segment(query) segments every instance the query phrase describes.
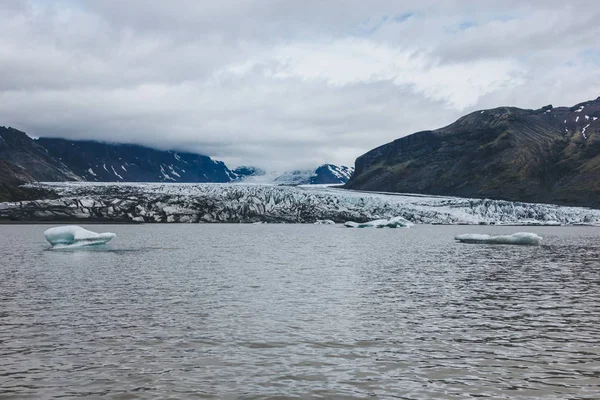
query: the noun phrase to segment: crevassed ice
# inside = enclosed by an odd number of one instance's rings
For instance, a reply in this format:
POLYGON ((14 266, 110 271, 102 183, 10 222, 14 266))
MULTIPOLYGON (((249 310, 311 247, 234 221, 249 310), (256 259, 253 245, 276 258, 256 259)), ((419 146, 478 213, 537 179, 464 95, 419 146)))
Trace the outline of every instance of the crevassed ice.
POLYGON ((405 219, 401 217, 395 217, 388 219, 381 219, 368 222, 364 223, 358 223, 349 221, 344 224, 345 227, 354 228, 408 228, 413 226, 414 224, 405 219))
POLYGON ((525 225, 600 225, 600 210, 542 204, 512 202, 500 200, 456 198, 452 197, 362 192, 320 187, 297 187, 237 184, 93 183, 89 182, 67 183, 31 183, 27 186, 48 190, 57 194, 58 199, 32 201, 0 204, 0 218, 21 218, 23 213, 43 216, 54 215, 49 210, 58 208, 74 218, 89 218, 99 215, 124 221, 153 222, 253 222, 262 216, 268 216, 271 222, 313 222, 317 220, 330 219, 337 221, 361 221, 400 216, 416 224, 525 225), (199 207, 202 203, 210 206, 199 207))
POLYGON ((43 233, 46 239, 53 247, 74 247, 98 245, 104 244, 108 242, 117 235, 114 233, 98 233, 87 230, 79 226, 73 225, 69 225, 65 226, 61 226, 48 229, 43 233))
POLYGON ((483 234, 463 234, 455 236, 455 240, 463 243, 486 244, 503 244, 526 245, 540 245, 543 238, 536 234, 525 232, 519 232, 509 235, 502 235, 494 236, 483 234))

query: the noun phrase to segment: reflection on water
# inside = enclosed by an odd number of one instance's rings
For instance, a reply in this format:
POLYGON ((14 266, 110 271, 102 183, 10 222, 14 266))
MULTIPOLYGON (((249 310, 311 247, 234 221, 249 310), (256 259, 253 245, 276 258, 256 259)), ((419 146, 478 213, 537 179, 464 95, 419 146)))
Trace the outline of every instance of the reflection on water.
POLYGON ((419 226, 405 230, 350 230, 327 226, 271 225, 117 225, 109 228, 119 235, 109 247, 70 251, 49 251, 41 233, 46 227, 34 226, 0 226, 0 398, 244 398, 402 398, 409 399, 486 397, 496 399, 597 399, 600 387, 600 230, 589 228, 527 228, 544 237, 544 246, 525 247, 458 244, 452 238, 459 233, 508 234, 515 228, 419 226))

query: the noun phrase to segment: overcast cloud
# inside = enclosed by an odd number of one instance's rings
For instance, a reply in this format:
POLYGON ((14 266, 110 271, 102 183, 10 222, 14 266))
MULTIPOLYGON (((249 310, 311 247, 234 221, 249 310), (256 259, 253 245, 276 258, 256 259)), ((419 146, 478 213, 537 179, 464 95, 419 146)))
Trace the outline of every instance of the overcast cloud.
POLYGON ((224 161, 230 166, 254 165, 270 169, 304 168, 327 162, 352 165, 356 157, 374 147, 419 130, 438 128, 473 110, 508 105, 535 109, 547 104, 570 105, 600 96, 600 1, 503 1, 501 6, 474 0, 364 1, 222 0, 213 2, 192 0, 55 0, 0 0, 0 125, 10 125, 34 135, 137 143, 160 148, 196 151, 224 161))

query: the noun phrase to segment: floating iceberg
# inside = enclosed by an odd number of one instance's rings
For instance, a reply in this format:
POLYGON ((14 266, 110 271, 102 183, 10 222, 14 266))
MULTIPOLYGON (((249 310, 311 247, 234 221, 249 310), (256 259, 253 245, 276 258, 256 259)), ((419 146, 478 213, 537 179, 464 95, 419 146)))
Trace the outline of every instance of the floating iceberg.
POLYGON ((415 225, 402 217, 394 217, 389 219, 381 219, 368 222, 364 223, 358 223, 350 221, 346 222, 343 226, 350 228, 401 228, 405 227, 408 228, 415 225))
POLYGON ((47 241, 54 247, 58 247, 62 248, 69 247, 77 247, 99 245, 105 244, 117 235, 113 233, 98 233, 87 230, 79 226, 71 225, 63 226, 51 228, 45 231, 44 235, 47 241))
POLYGON ((508 235, 503 235, 493 236, 482 234, 462 234, 455 237, 456 240, 462 243, 487 244, 502 244, 525 245, 540 245, 543 238, 533 233, 521 232, 508 235))
POLYGON ((335 222, 331 220, 317 220, 317 221, 313 223, 316 225, 335 225, 335 222))

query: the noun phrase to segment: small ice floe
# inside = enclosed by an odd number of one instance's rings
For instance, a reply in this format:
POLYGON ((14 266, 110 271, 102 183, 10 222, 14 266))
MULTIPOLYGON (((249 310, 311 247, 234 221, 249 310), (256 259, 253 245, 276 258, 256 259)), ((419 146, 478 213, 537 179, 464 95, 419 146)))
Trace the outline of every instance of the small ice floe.
POLYGON ((561 222, 552 220, 545 221, 539 220, 535 220, 525 219, 517 222, 511 223, 500 223, 497 225, 518 226, 561 226, 562 224, 561 222))
POLYGON ((483 244, 500 244, 523 245, 540 245, 543 238, 534 233, 522 232, 509 235, 502 235, 494 236, 482 234, 463 234, 455 236, 455 240, 456 240, 462 243, 483 244))
POLYGON ((313 223, 316 225, 335 225, 335 222, 331 220, 317 220, 317 221, 313 223))
POLYGON ((408 228, 413 226, 414 224, 405 219, 401 217, 395 217, 388 219, 381 219, 368 222, 364 223, 358 223, 350 221, 346 222, 343 226, 350 228, 408 228))
POLYGON ((92 246, 105 244, 115 237, 116 233, 98 233, 87 230, 79 226, 71 225, 61 226, 48 229, 44 233, 46 240, 55 248, 68 248, 75 247, 92 246))

